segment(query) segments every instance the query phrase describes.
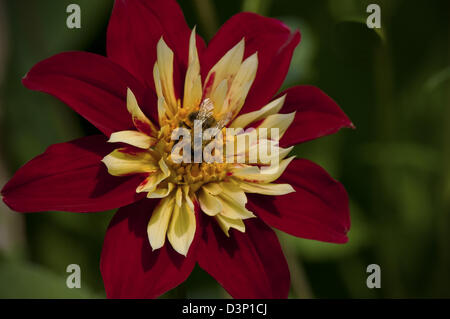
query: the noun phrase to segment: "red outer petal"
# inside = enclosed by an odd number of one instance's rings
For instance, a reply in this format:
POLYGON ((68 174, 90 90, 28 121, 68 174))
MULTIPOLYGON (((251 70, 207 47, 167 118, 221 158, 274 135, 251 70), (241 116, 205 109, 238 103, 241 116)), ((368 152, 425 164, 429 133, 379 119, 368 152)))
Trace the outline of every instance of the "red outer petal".
POLYGON ((267 196, 252 194, 248 194, 249 200, 247 208, 252 211, 265 222, 269 225, 292 235, 304 238, 337 243, 344 243, 348 241, 347 233, 350 228, 350 221, 348 197, 344 187, 338 182, 333 179, 319 166, 305 159, 294 159, 278 181, 282 183, 288 183, 293 186, 296 192, 280 196, 267 196))
POLYGON ((335 102, 328 96, 318 88, 311 86, 298 86, 288 89, 279 95, 287 94, 285 103, 282 109, 282 113, 290 113, 296 111, 295 119, 279 143, 283 146, 289 146, 315 139, 324 136, 335 133, 343 127, 354 128, 353 124, 350 120, 335 102))
POLYGON ((287 73, 294 50, 300 41, 300 32, 292 33, 288 27, 278 20, 261 16, 253 13, 244 12, 235 15, 225 23, 211 41, 202 59, 202 71, 204 80, 209 71, 220 59, 229 50, 235 45, 244 37, 245 39, 245 58, 258 51, 258 71, 254 82, 246 100, 243 112, 250 112, 258 109, 267 103, 279 89, 283 82, 287 73))
MULTIPOLYGON (((156 59, 156 45, 162 36, 175 55, 175 80, 179 96, 182 85, 181 78, 188 63, 188 57, 189 39, 191 31, 185 21, 183 13, 175 0, 121 0, 115 2, 107 33, 107 48, 108 56, 114 61, 121 65, 150 87, 154 87, 153 76, 153 69, 156 59)), ((197 45, 200 55, 205 46, 204 41, 197 36, 197 45)))
POLYGON ((134 204, 120 209, 113 218, 108 228, 104 241, 100 267, 106 291, 108 298, 155 298, 185 281, 195 266, 194 250, 196 241, 195 239, 186 258, 174 251, 168 242, 160 249, 153 251, 149 243, 146 230, 149 219, 158 201, 145 199, 134 204))
POLYGON ((144 89, 140 83, 124 69, 104 57, 94 54, 83 52, 66 52, 51 57, 35 65, 23 79, 23 83, 27 88, 48 93, 56 97, 68 105, 108 136, 113 132, 133 128, 131 117, 126 108, 126 101, 127 87, 131 88, 139 102, 143 102, 144 89))
POLYGON ((24 212, 50 211, 91 212, 107 210, 117 208, 131 203, 142 197, 137 195, 135 190, 143 178, 139 176, 123 177, 116 177, 109 175, 101 159, 114 149, 114 145, 108 144, 104 136, 98 135, 83 138, 67 143, 56 144, 49 147, 46 151, 29 162, 19 169, 13 177, 4 187, 1 192, 4 202, 15 211, 24 212))
POLYGON ((265 298, 287 298, 290 285, 290 276, 288 266, 275 233, 259 219, 246 220, 246 232, 242 233, 234 230, 230 230, 230 238, 226 237, 223 232, 211 218, 207 218, 203 237, 198 252, 198 264, 212 276, 235 298, 265 298))

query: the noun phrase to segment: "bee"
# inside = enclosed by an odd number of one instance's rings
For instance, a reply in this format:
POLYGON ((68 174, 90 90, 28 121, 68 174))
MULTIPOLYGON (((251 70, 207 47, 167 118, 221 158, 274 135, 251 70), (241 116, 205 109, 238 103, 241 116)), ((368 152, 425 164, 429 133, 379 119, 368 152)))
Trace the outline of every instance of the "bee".
POLYGON ((193 126, 195 121, 201 121, 202 125, 202 129, 215 128, 220 131, 225 125, 229 122, 231 114, 227 114, 225 117, 218 121, 216 119, 213 112, 214 108, 213 102, 207 97, 201 104, 199 110, 193 112, 188 115, 188 119, 191 124, 191 128, 193 126))
POLYGON ((202 124, 202 129, 207 129, 215 126, 217 123, 216 119, 215 119, 213 114, 214 106, 213 102, 208 98, 206 98, 201 104, 199 110, 193 112, 188 115, 188 119, 192 125, 193 126, 195 121, 200 121, 202 124))

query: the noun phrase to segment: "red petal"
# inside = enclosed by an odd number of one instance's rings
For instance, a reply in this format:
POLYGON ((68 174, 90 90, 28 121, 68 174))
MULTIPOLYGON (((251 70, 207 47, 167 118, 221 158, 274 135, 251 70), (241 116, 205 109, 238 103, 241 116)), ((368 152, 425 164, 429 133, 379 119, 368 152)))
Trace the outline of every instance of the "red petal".
POLYGON ((223 56, 229 50, 243 38, 245 38, 245 58, 258 51, 258 71, 254 82, 246 100, 243 112, 248 112, 256 110, 265 105, 279 89, 284 80, 288 70, 294 49, 300 41, 300 32, 291 33, 290 29, 278 20, 261 16, 253 13, 247 12, 236 14, 225 23, 211 41, 204 55, 202 62, 202 66, 203 78, 206 78, 208 72, 223 56))
POLYGON ((126 107, 126 100, 127 86, 131 89, 139 101, 143 102, 144 88, 127 71, 104 57, 86 52, 66 52, 51 57, 35 65, 23 79, 23 83, 27 88, 51 94, 64 102, 89 121, 108 136, 113 132, 133 128, 133 124, 126 107))
MULTIPOLYGON (((174 51, 176 79, 176 87, 180 87, 180 77, 184 72, 188 62, 188 55, 189 39, 191 31, 184 18, 183 13, 175 0, 123 0, 116 1, 109 24, 107 36, 107 49, 108 55, 111 59, 124 67, 150 87, 154 87, 153 76, 153 69, 156 59, 156 45, 162 36, 169 47, 174 51)), ((197 45, 201 53, 205 45, 201 38, 197 36, 197 45)))
POLYGON ((225 236, 223 232, 211 218, 206 218, 205 231, 198 252, 198 264, 218 281, 234 298, 287 298, 290 285, 290 278, 288 266, 275 233, 260 220, 256 219, 247 220, 245 234, 231 229, 229 238, 225 236))
POLYGON ((160 249, 153 251, 149 243, 147 235, 147 225, 153 210, 158 202, 157 200, 144 199, 134 204, 120 209, 113 218, 108 228, 104 241, 100 267, 106 291, 108 298, 155 298, 185 281, 195 266, 194 250, 192 246, 186 258, 173 250, 168 242, 160 249))
POLYGON ((287 94, 285 103, 282 109, 282 113, 290 113, 296 111, 295 119, 281 140, 281 146, 289 146, 315 139, 327 135, 335 133, 343 127, 354 128, 354 126, 350 120, 335 102, 328 96, 318 88, 311 86, 297 86, 287 90, 279 95, 287 94))
POLYGON ((128 177, 115 177, 108 174, 106 168, 100 160, 111 151, 114 146, 106 143, 105 137, 101 135, 82 138, 68 143, 55 144, 51 146, 42 154, 38 156, 20 168, 9 182, 4 186, 1 193, 6 204, 16 211, 23 212, 52 211, 89 212, 108 210, 130 204, 140 198, 136 193, 136 189, 142 179, 138 176, 128 177))
POLYGON ((304 238, 337 243, 345 243, 348 239, 346 235, 350 227, 350 221, 348 197, 344 187, 338 182, 333 179, 319 166, 307 160, 301 159, 294 159, 278 181, 282 183, 288 183, 293 186, 296 192, 280 196, 267 196, 252 194, 248 194, 249 200, 247 208, 252 211, 269 225, 292 235, 304 238))

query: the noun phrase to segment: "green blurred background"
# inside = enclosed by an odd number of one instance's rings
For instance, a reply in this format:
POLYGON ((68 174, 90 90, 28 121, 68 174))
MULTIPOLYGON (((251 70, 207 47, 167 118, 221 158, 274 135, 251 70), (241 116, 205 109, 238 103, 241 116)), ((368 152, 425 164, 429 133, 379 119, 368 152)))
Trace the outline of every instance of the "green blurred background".
MULTIPOLYGON (((182 0, 181 4, 190 27, 197 25, 200 34, 209 40, 223 22, 239 11, 252 11, 279 19, 302 32, 302 41, 296 51, 284 87, 301 84, 315 84, 333 97, 358 127, 356 131, 344 130, 334 135, 296 147, 297 154, 320 164, 345 185, 350 196, 352 224, 348 245, 336 245, 300 239, 279 234, 290 265, 292 280, 291 298, 375 298, 450 297, 450 21, 450 0, 417 1, 395 0, 384 1, 338 0, 227 0, 182 0), (366 26, 366 8, 371 2, 381 5, 382 28, 376 32, 366 26), (373 263, 381 265, 381 289, 367 289, 366 266, 373 263)), ((66 141, 97 132, 92 126, 52 96, 26 90, 21 84, 21 78, 36 63, 61 51, 80 50, 105 54, 105 34, 113 0, 0 0, 0 187, 23 164, 46 149, 51 144, 66 141), (66 7, 71 3, 80 4, 82 12, 82 28, 70 30, 66 27, 66 7)), ((92 214, 50 213, 19 214, 12 212, 1 202, 0 207, 0 297, 51 298, 105 298, 98 262, 104 234, 113 212, 92 214), (66 267, 73 263, 81 265, 82 289, 68 289, 66 267)), ((196 267, 188 281, 164 297, 220 298, 228 296, 213 279, 196 267)))

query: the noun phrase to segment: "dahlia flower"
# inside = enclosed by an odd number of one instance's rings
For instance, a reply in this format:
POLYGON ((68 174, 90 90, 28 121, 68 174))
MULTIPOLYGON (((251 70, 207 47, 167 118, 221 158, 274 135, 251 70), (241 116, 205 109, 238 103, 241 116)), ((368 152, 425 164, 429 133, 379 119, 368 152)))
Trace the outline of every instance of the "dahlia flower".
MULTIPOLYGON (((238 13, 225 23, 208 45, 186 23, 182 12, 174 0, 121 0, 115 2, 107 33, 107 57, 85 52, 69 52, 58 54, 35 65, 22 80, 27 88, 51 94, 62 101, 98 128, 101 134, 54 145, 19 169, 1 192, 4 202, 18 212, 58 211, 95 212, 119 208, 106 231, 100 265, 107 296, 111 298, 155 298, 183 282, 197 264, 219 282, 231 296, 238 298, 287 298, 290 286, 289 270, 273 227, 297 237, 345 244, 350 225, 348 199, 345 188, 317 165, 307 160, 288 156, 294 145, 337 132, 341 127, 352 127, 352 123, 335 102, 320 90, 311 86, 296 86, 276 95, 286 75, 293 52, 300 41, 300 33, 292 31, 280 21, 251 13, 238 13), (255 163, 222 161, 212 162, 179 162, 174 159, 172 134, 177 128, 193 131, 195 119, 204 127, 224 131, 228 128, 278 129, 279 140, 270 135, 258 140, 257 145, 273 143, 279 165, 270 172, 264 172, 265 162, 260 157, 255 163)), ((246 155, 254 145, 238 144, 237 152, 246 155)))

